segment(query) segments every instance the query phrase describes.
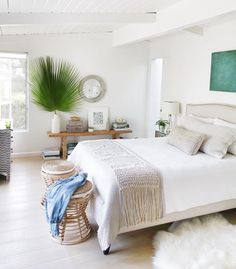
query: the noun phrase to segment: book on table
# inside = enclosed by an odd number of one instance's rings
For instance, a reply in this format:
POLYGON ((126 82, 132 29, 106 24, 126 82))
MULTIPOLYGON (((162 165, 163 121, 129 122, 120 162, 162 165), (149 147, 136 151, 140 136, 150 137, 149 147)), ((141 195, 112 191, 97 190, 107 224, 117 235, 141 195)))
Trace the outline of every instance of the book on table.
POLYGON ((43 152, 42 156, 44 160, 60 159, 60 151, 59 149, 54 147, 49 147, 51 148, 46 148, 43 152))

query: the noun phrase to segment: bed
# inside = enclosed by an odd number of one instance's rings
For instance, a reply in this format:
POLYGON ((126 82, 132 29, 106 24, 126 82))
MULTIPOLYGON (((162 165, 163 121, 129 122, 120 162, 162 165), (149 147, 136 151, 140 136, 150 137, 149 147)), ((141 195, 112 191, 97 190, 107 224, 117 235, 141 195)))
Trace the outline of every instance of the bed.
MULTIPOLYGON (((162 201, 161 208, 161 216, 157 219, 146 220, 130 225, 126 225, 121 221, 123 216, 122 203, 120 192, 117 182, 117 176, 112 169, 111 169, 92 152, 91 147, 99 141, 84 141, 78 144, 68 159, 81 169, 88 173, 88 178, 93 182, 95 193, 92 203, 92 212, 98 225, 98 240, 104 254, 109 253, 111 243, 119 234, 139 229, 171 222, 197 216, 229 209, 236 207, 236 182, 235 178, 236 170, 236 155, 227 154, 224 159, 217 159, 200 152, 194 156, 190 156, 182 152, 176 148, 166 143, 166 138, 141 138, 137 139, 119 139, 111 143, 116 147, 123 148, 158 170, 161 184, 161 191, 160 196, 162 201)), ((208 118, 219 118, 236 124, 236 107, 228 105, 218 104, 190 104, 186 106, 186 113, 208 118)), ((110 143, 108 139, 101 143, 110 143)))

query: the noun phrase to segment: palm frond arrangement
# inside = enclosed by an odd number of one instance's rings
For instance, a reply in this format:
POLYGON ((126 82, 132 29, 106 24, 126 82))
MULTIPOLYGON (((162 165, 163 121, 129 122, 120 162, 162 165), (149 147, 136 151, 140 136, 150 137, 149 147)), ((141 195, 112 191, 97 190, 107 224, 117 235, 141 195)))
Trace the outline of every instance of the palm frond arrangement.
POLYGON ((32 93, 32 98, 34 103, 38 105, 43 109, 47 111, 51 111, 74 112, 78 106, 82 99, 81 89, 80 82, 80 76, 76 68, 72 65, 66 61, 53 59, 52 57, 41 57, 32 61, 30 68, 30 78, 32 93))

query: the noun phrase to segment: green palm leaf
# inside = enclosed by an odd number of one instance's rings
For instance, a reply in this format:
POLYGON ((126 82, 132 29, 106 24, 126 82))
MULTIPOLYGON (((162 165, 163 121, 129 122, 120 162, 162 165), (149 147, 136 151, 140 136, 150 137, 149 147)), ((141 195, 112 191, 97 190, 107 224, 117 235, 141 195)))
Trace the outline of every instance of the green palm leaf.
POLYGON ((56 111, 71 112, 75 111, 82 99, 81 89, 80 82, 80 76, 75 67, 67 62, 60 60, 56 60, 50 57, 45 58, 41 57, 36 59, 31 63, 30 68, 30 78, 32 93, 32 98, 34 103, 38 105, 42 108, 47 111, 56 111))

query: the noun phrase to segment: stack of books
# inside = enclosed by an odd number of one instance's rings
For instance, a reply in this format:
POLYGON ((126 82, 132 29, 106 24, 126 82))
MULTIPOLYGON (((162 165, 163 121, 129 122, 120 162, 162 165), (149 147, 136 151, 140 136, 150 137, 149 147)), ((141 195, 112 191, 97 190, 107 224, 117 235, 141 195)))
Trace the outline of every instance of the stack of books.
POLYGON ((125 119, 116 119, 112 124, 112 129, 116 131, 128 130, 130 129, 129 125, 125 119))
POLYGON ((68 143, 67 146, 67 155, 69 156, 76 146, 77 144, 77 142, 71 142, 73 143, 68 143))
POLYGON ((43 152, 42 156, 44 160, 53 160, 60 159, 60 150, 57 148, 46 148, 43 152))
POLYGON ((79 117, 76 117, 75 116, 71 117, 71 118, 66 126, 66 131, 69 132, 84 132, 85 130, 83 122, 81 121, 79 117))

